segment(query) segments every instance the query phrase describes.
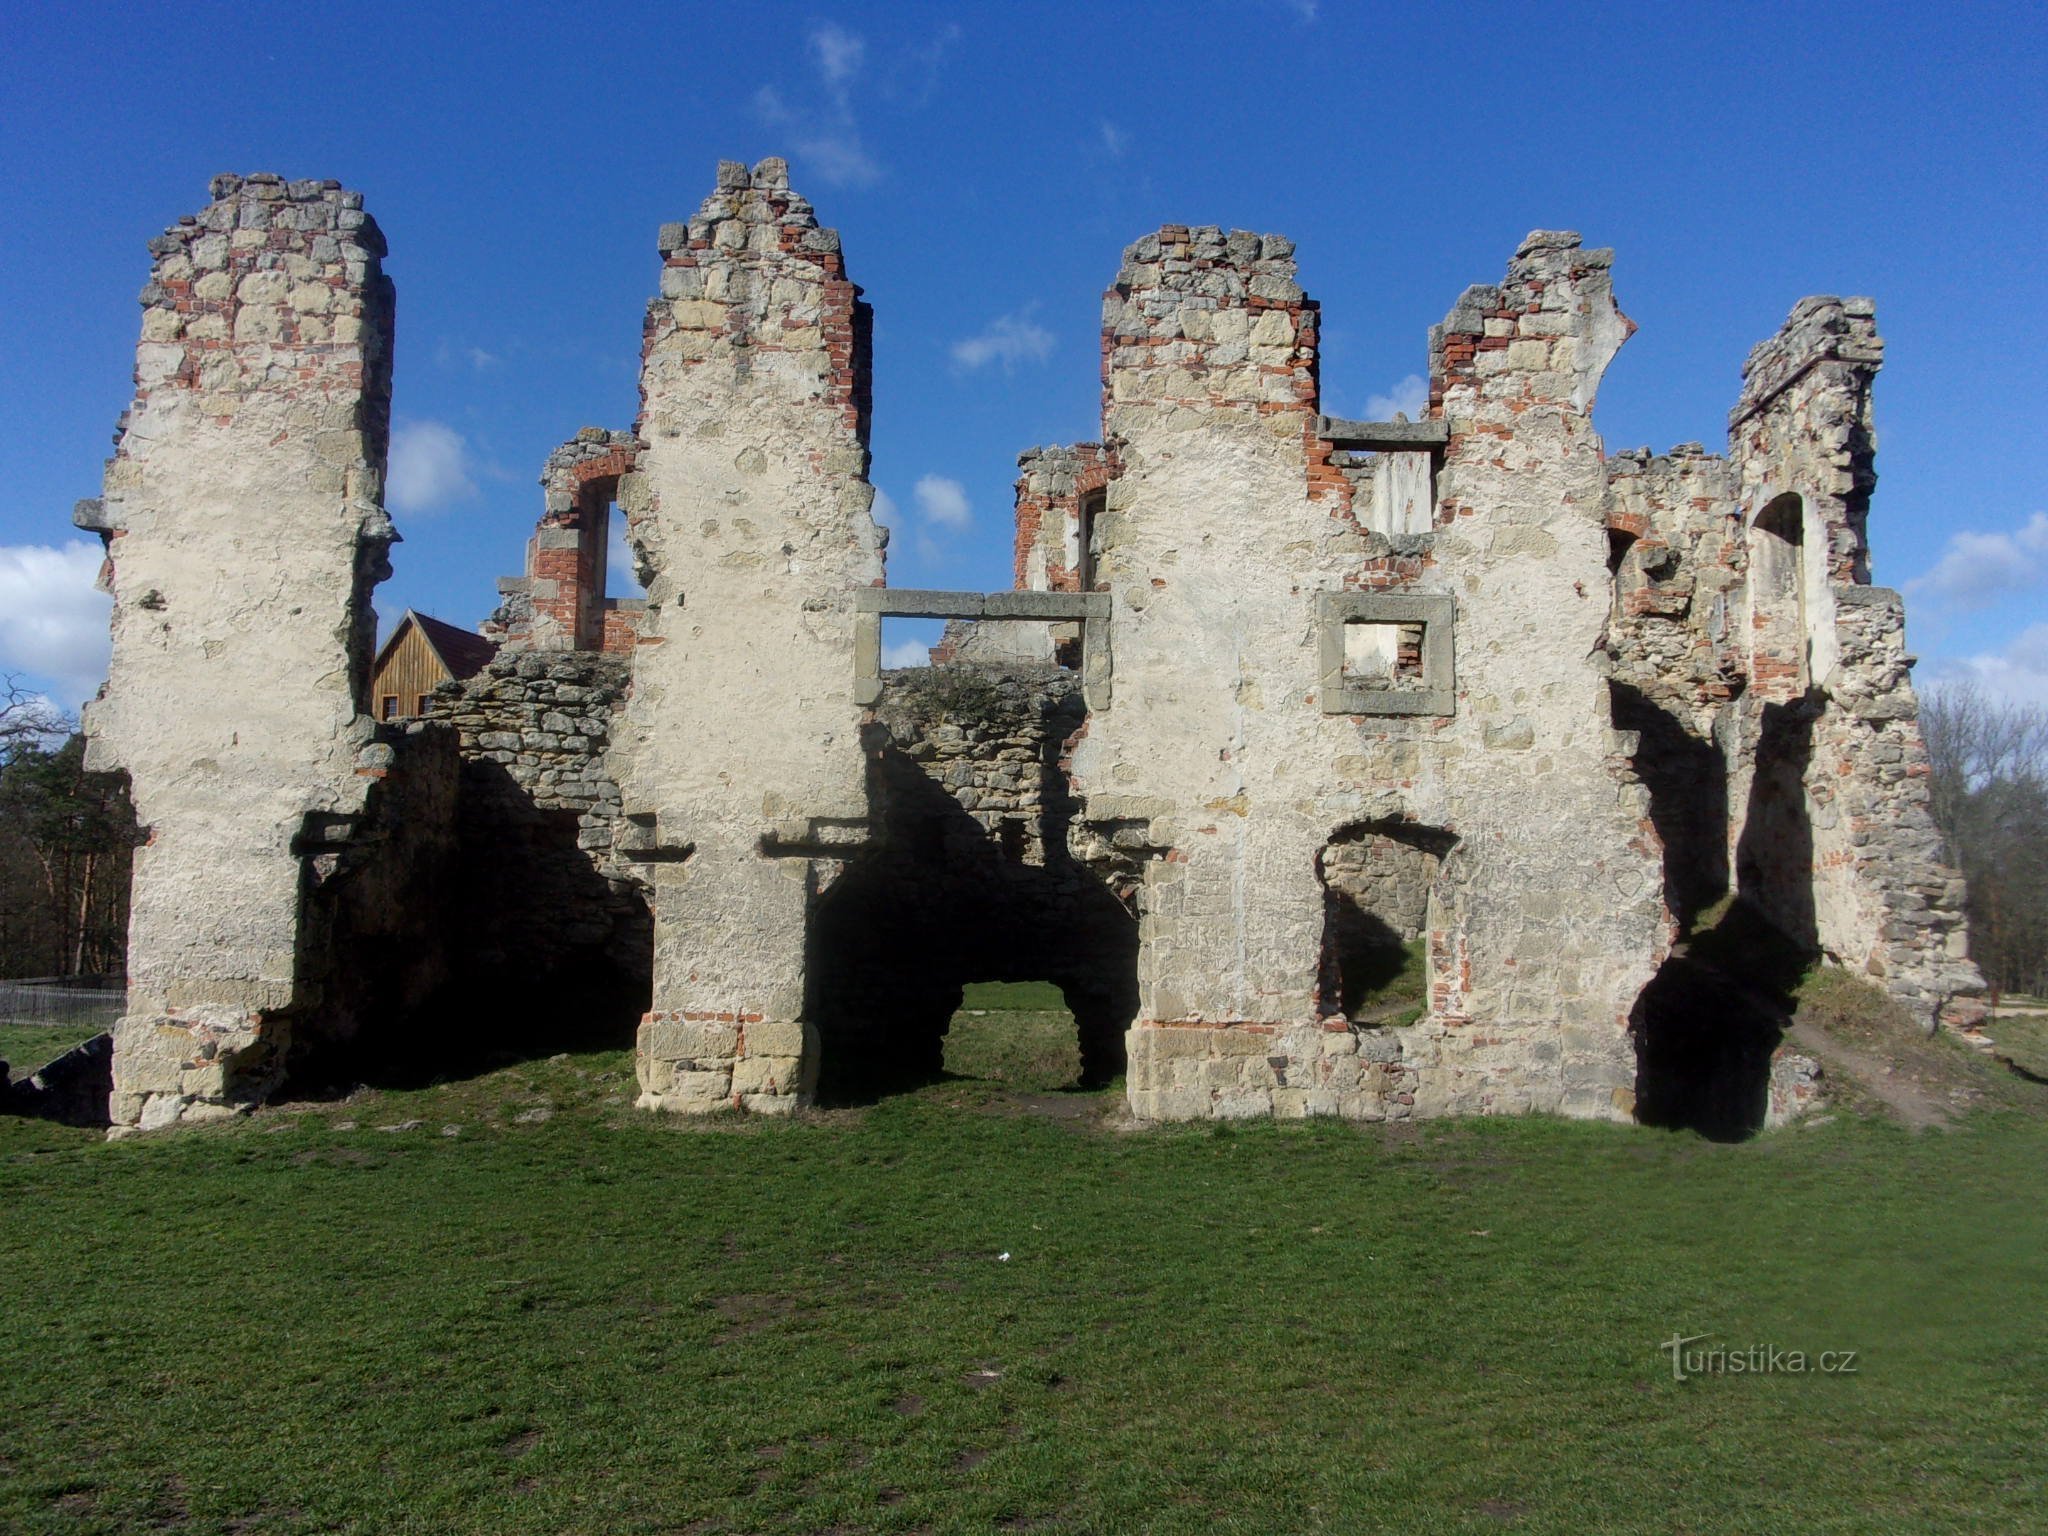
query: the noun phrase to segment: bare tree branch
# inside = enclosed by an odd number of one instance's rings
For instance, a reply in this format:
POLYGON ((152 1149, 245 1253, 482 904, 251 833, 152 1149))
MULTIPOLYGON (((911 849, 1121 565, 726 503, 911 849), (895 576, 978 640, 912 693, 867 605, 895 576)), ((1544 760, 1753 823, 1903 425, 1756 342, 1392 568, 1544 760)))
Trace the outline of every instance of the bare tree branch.
POLYGON ((21 748, 47 748, 67 737, 77 729, 75 720, 40 694, 29 690, 15 674, 0 674, 0 762, 8 761, 21 748))

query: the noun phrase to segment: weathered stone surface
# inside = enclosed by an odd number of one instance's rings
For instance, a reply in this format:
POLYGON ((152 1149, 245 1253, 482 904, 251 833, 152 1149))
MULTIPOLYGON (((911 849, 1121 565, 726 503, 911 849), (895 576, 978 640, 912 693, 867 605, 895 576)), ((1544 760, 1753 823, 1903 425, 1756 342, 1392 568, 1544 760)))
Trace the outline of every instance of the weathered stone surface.
MULTIPOLYGON (((752 169, 727 165, 680 245, 663 250, 664 268, 701 296, 656 301, 645 324, 638 460, 618 488, 648 596, 634 654, 634 681, 611 753, 625 817, 635 833, 624 855, 642 868, 654 909, 653 1003, 641 1040, 642 1083, 665 1047, 658 1016, 749 1025, 804 1017, 807 904, 820 881, 809 852, 813 822, 860 828, 866 818, 858 708, 853 699, 854 588, 882 581, 882 538, 868 511, 868 312, 843 270, 836 239, 822 240, 809 203, 789 190, 785 165, 770 159, 752 169)), ((668 1109, 708 1103, 713 1096, 675 1087, 660 1096, 668 1109)))
MULTIPOLYGON (((641 413, 630 432, 585 427, 546 461, 541 521, 490 622, 501 656, 403 733, 360 717, 374 584, 393 534, 381 507, 392 305, 376 226, 332 183, 220 177, 210 207, 156 241, 131 409, 101 496, 77 514, 109 544, 116 650, 107 696, 89 714, 96 764, 128 767, 152 842, 137 859, 132 1005, 115 1038, 112 1119, 126 1129, 229 1114, 273 1089, 295 1050, 413 1006, 436 981, 595 974, 636 1013, 642 1106, 786 1114, 818 1091, 822 1057, 896 1037, 929 1069, 964 980, 1052 978, 1080 1017, 1085 1074, 1127 1066, 1131 1108, 1145 1118, 1637 1113, 1641 1034, 1683 928, 1732 889, 1786 934, 1873 978, 1930 1023, 1974 1011, 1957 878, 1939 865, 1898 596, 1869 586, 1870 382, 1883 357, 1869 301, 1807 298, 1746 366, 1728 452, 1604 453, 1591 418, 1602 373, 1633 328, 1613 300, 1610 255, 1557 230, 1527 236, 1499 283, 1468 288, 1433 333, 1425 420, 1354 424, 1320 414, 1318 319, 1283 237, 1172 224, 1131 244, 1103 305, 1101 439, 1020 458, 1013 594, 887 594, 868 473, 868 314, 827 231, 776 160, 724 165, 695 219, 661 227, 659 288, 643 327, 641 413), (881 614, 920 603, 957 616, 927 673, 880 674, 881 614), (1374 1008, 1365 979, 1414 942, 1426 945, 1427 991, 1418 1008, 1374 1008), (622 505, 645 605, 604 599, 605 523, 622 505), (387 985, 337 962, 372 945, 402 958, 387 985)), ((1751 1085, 1774 1123, 1814 1097, 1813 1073, 1760 1047, 1751 1085)))
POLYGON ((107 468, 98 521, 109 552, 102 583, 115 595, 110 680, 86 717, 93 767, 126 769, 148 843, 136 851, 128 1013, 114 1035, 117 1124, 156 1124, 189 1117, 193 1104, 258 1100, 280 1080, 295 1024, 321 1007, 319 969, 305 960, 319 945, 305 909, 306 846, 330 846, 362 812, 374 780, 358 773, 357 753, 374 732, 361 707, 376 622, 368 600, 395 534, 381 504, 389 419, 392 288, 379 269, 385 241, 335 184, 218 177, 210 206, 151 244, 156 257, 137 354, 136 391, 107 468))

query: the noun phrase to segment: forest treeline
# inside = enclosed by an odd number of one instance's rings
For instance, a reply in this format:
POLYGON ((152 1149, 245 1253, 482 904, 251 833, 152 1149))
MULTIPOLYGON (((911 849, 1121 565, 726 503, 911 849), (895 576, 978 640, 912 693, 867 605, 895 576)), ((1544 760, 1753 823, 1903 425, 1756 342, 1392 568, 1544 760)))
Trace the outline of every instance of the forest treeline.
POLYGON ((0 679, 0 977, 106 975, 124 971, 131 861, 138 833, 124 775, 88 772, 84 765, 84 744, 71 721, 9 679, 0 679))
POLYGON ((1982 970, 1995 1000, 2009 991, 2039 996, 2048 991, 2048 707, 1997 700, 1972 683, 1933 685, 1923 694, 1921 720, 1930 758, 1932 811, 1945 840, 1949 858, 1967 877, 1972 957, 1982 970))

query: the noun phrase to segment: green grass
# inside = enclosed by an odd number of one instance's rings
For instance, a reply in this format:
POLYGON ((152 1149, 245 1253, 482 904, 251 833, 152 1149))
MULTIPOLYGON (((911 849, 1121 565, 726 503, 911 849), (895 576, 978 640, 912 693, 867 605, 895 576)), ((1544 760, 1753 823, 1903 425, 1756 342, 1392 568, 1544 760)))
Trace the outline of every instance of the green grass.
POLYGON ((1987 1022, 1985 1032, 1993 1039, 1996 1051, 2007 1057, 2022 1069, 2038 1077, 2048 1078, 2048 1016, 2034 1014, 2023 1016, 1999 1016, 1987 1022))
POLYGON ((103 1031, 95 1026, 0 1024, 0 1061, 8 1062, 13 1077, 21 1078, 38 1069, 55 1057, 103 1031))
POLYGON ((1329 1123, 1127 1128, 1113 1093, 1054 1095, 1072 1032, 1060 1014, 1017 1010, 955 1020, 947 1080, 919 1093, 795 1122, 680 1122, 631 1111, 631 1060, 619 1053, 558 1058, 415 1092, 374 1094, 117 1144, 40 1122, 0 1122, 0 1524, 9 1532, 1251 1532, 1985 1532, 2038 1523, 2048 1354, 2048 1229, 2039 1187, 2048 1120, 2006 1111, 1922 1135, 1850 1116, 1732 1146, 1621 1126, 1507 1118, 1394 1130, 1329 1123), (1860 1351, 1855 1376, 1717 1376, 1677 1384, 1656 1344, 1678 1331, 1726 1345, 1860 1351))
POLYGON ((1019 982, 980 982, 968 984, 964 989, 962 1008, 968 1010, 996 1011, 1001 1010, 1056 1011, 1065 1008, 1064 996, 1054 983, 1043 981, 1019 982))

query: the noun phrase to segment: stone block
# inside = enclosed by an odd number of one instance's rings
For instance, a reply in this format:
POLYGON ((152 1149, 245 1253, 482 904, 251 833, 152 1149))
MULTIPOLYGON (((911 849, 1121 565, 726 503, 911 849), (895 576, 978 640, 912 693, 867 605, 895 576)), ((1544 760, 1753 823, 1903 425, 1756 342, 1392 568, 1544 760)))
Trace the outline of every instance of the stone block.
POLYGON ((737 1026, 716 1022, 663 1020, 641 1024, 639 1035, 639 1052, 647 1058, 674 1061, 707 1061, 730 1060, 738 1049, 739 1033, 737 1026))

